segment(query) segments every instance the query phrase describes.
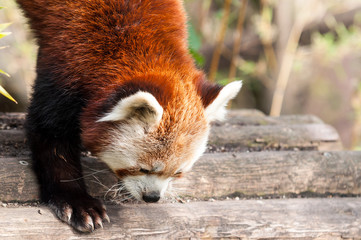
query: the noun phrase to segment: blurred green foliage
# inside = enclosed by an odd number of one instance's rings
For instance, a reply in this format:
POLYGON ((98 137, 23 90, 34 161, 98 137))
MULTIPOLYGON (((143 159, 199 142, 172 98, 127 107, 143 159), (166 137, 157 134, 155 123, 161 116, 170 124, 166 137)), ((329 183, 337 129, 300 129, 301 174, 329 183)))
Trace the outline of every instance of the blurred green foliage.
MULTIPOLYGON (((11 23, 3 23, 1 24, 0 25, 0 39, 11 34, 10 32, 3 32, 3 30, 7 28, 11 23)), ((17 103, 15 99, 0 85, 0 94, 1 94, 9 99, 14 102, 17 103)), ((4 75, 8 77, 11 77, 7 73, 0 69, 0 74, 4 75)), ((4 7, 0 7, 1 10, 4 7)), ((5 47, 1 47, 0 49, 4 48, 5 47)))
POLYGON ((203 66, 205 61, 204 57, 200 54, 201 42, 201 37, 199 33, 196 30, 192 22, 188 21, 188 38, 189 50, 191 54, 196 62, 198 66, 202 67, 203 66))
POLYGON ((347 28, 342 24, 337 24, 334 28, 335 32, 328 32, 324 34, 318 33, 320 32, 315 32, 313 36, 313 43, 312 48, 319 51, 323 51, 326 60, 333 60, 340 57, 345 50, 346 49, 352 48, 355 50, 361 50, 361 31, 360 27, 353 25, 347 28))

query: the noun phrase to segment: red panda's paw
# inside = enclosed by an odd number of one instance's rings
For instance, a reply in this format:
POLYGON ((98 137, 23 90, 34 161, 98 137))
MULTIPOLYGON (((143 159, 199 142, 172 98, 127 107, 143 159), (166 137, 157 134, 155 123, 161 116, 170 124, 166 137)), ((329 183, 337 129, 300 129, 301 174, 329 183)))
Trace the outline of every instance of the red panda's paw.
POLYGON ((51 209, 55 212, 59 219, 67 223, 71 226, 78 231, 83 232, 92 232, 98 228, 103 228, 103 220, 110 222, 108 215, 106 213, 106 209, 104 204, 102 204, 100 200, 93 198, 88 195, 85 195, 80 197, 79 196, 73 199, 64 199, 61 197, 55 197, 49 201, 49 205, 51 209))

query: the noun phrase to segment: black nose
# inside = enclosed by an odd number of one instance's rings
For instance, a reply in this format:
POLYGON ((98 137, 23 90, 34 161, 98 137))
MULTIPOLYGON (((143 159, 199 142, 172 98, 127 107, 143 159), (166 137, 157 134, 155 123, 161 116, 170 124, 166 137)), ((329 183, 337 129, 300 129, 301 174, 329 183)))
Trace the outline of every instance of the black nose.
POLYGON ((159 201, 160 197, 160 193, 155 191, 147 193, 145 193, 143 195, 143 200, 146 202, 155 202, 159 201))

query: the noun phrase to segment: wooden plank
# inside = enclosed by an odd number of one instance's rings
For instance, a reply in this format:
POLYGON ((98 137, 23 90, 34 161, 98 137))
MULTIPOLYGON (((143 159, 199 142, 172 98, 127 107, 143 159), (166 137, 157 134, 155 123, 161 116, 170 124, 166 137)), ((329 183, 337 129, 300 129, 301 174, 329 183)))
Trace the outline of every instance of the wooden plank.
POLYGON ((226 195, 236 192, 249 196, 258 195, 258 196, 267 195, 293 193, 299 194, 306 191, 325 194, 323 193, 361 194, 361 152, 325 152, 307 151, 305 152, 269 152, 206 154, 201 160, 196 163, 192 172, 178 182, 174 182, 175 186, 181 194, 201 198, 226 195))
POLYGON ((158 204, 138 204, 118 206, 108 206, 108 214, 111 220, 110 224, 104 223, 104 229, 97 230, 93 233, 88 235, 75 233, 70 227, 56 219, 47 208, 41 207, 0 208, 0 239, 34 239, 38 240, 47 239, 152 239, 213 239, 217 238, 228 239, 361 239, 361 198, 340 198, 338 199, 299 199, 265 200, 228 201, 214 202, 194 202, 183 204, 178 203, 158 204))
MULTIPOLYGON (((212 124, 208 152, 231 151, 250 151, 273 150, 342 150, 342 145, 338 134, 334 128, 328 125, 323 124, 321 120, 314 116, 310 115, 293 115, 277 117, 268 117, 256 110, 235 110, 229 112, 229 118, 224 122, 216 122, 212 124)), ((24 156, 29 154, 29 150, 26 147, 25 138, 21 130, 25 115, 20 113, 12 114, 0 114, 0 127, 1 122, 10 124, 3 130, 0 130, 0 156, 7 157, 24 156), (16 127, 17 123, 20 127, 16 129, 7 129, 10 125, 16 127)))
MULTIPOLYGON (((342 150, 343 148, 338 134, 334 128, 328 125, 315 123, 309 124, 271 125, 249 126, 244 126, 236 124, 224 124, 216 124, 212 126, 209 141, 208 152, 235 151, 251 151, 274 150, 321 150, 325 151, 334 150, 342 150)), ((0 157, 27 156, 29 153, 22 130, 2 130, 0 133, 0 157)))
POLYGON ((26 139, 23 130, 11 129, 9 130, 0 130, 0 157, 6 156, 7 157, 15 157, 30 156, 30 151, 26 142, 26 139))
POLYGON ((324 122, 317 117, 313 115, 282 115, 278 117, 273 117, 255 113, 255 114, 244 112, 241 110, 233 110, 228 112, 227 116, 225 121, 217 121, 214 125, 241 125, 239 126, 248 125, 278 125, 285 124, 289 125, 296 124, 309 124, 314 123, 321 124, 324 122))
POLYGON ((0 130, 2 130, 7 129, 5 130, 14 129, 22 129, 25 121, 26 114, 24 113, 6 113, 0 112, 0 130))
MULTIPOLYGON (((226 121, 218 122, 217 121, 216 125, 222 124, 223 125, 231 124, 229 125, 263 125, 286 124, 292 124, 323 123, 319 118, 313 115, 283 115, 279 117, 273 117, 267 116, 259 110, 253 109, 240 109, 238 110, 232 110, 227 113, 226 121)), ((22 129, 23 127, 26 115, 25 113, 0 113, 0 130, 18 129, 22 129)))
MULTIPOLYGON (((196 163, 191 172, 185 175, 185 177, 173 183, 174 190, 179 196, 184 197, 202 199, 231 195, 245 197, 277 195, 299 194, 306 192, 313 194, 361 194, 361 152, 327 152, 307 151, 305 152, 264 152, 242 153, 222 153, 206 154, 196 163)), ((0 201, 30 201, 38 199, 37 184, 31 169, 29 159, 9 158, 0 158, 0 178, 2 182, 0 193, 0 201)), ((92 158, 83 158, 83 164, 85 179, 93 196, 103 197, 109 188, 117 182, 116 178, 105 165, 92 158)))
MULTIPOLYGON (((26 113, 20 112, 14 112, 8 113, 0 112, 0 130, 18 129, 22 129, 24 126, 25 119, 26 117, 26 113)), ((239 118, 244 117, 257 117, 255 118, 265 117, 265 114, 258 110, 254 109, 241 109, 237 110, 233 110, 229 111, 229 117, 233 118, 235 116, 239 118)))
POLYGON ((225 126, 221 125, 215 125, 211 128, 211 132, 209 140, 209 147, 211 151, 219 151, 223 149, 227 151, 250 151, 273 150, 321 150, 325 151, 334 150, 342 150, 343 148, 337 131, 331 126, 323 124, 294 124, 292 125, 275 125, 249 126, 229 125, 225 126))

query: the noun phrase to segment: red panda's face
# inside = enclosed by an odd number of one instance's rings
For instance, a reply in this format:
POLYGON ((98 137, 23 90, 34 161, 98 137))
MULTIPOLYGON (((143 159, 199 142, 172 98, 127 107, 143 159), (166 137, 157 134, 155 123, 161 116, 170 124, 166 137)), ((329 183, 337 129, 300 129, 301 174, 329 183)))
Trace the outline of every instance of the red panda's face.
POLYGON ((112 112, 102 118, 97 122, 112 121, 112 128, 107 130, 106 143, 98 155, 117 175, 122 181, 125 188, 136 199, 150 202, 158 200, 165 192, 170 182, 175 179, 181 177, 184 172, 188 171, 205 150, 207 140, 209 131, 209 125, 204 116, 204 110, 201 104, 197 105, 194 101, 188 100, 192 107, 186 112, 186 105, 177 109, 173 107, 164 109, 160 106, 156 99, 149 93, 140 91, 133 95, 123 99, 113 108, 112 112))
POLYGON ((132 166, 125 168, 118 168, 115 172, 122 181, 124 186, 136 199, 151 202, 159 200, 160 197, 164 196, 170 182, 183 176, 186 172, 190 170, 195 161, 201 156, 205 149, 208 136, 208 129, 206 124, 205 128, 194 135, 188 136, 183 135, 177 136, 173 133, 169 133, 172 135, 162 139, 158 138, 158 131, 150 133, 144 135, 144 140, 137 143, 139 148, 137 154, 131 163, 126 163, 132 166))
POLYGON ((178 102, 179 106, 167 106, 164 110, 152 94, 140 91, 119 101, 119 102, 112 110, 97 122, 112 122, 111 127, 103 137, 106 143, 97 154, 118 176, 126 189, 134 198, 148 202, 156 202, 164 195, 170 182, 180 177, 192 167, 205 150, 209 132, 209 122, 222 116, 213 116, 219 112, 224 115, 224 102, 220 102, 218 98, 228 102, 224 95, 230 93, 222 90, 218 97, 214 100, 214 104, 204 109, 199 98, 189 97, 178 102))

